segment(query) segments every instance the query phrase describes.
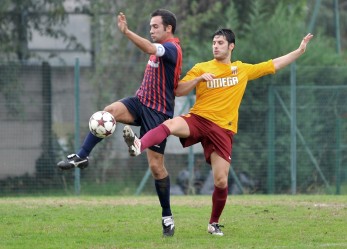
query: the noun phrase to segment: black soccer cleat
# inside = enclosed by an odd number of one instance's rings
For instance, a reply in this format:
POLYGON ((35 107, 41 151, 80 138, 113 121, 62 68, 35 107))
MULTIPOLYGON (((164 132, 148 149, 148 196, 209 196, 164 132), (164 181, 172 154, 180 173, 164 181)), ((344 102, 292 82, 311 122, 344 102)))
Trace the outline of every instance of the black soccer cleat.
POLYGON ((76 167, 83 169, 87 167, 88 165, 88 158, 81 159, 77 154, 70 154, 72 155, 68 155, 66 160, 62 161, 60 161, 57 165, 60 169, 65 170, 69 170, 76 167))
POLYGON ((172 216, 162 217, 163 236, 166 237, 172 237, 174 235, 175 229, 174 221, 172 216))

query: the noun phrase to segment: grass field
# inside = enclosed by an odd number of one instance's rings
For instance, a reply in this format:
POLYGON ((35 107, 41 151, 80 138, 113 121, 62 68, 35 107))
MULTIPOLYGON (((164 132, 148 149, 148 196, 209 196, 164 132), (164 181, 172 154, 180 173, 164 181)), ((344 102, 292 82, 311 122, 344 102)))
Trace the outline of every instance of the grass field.
POLYGON ((269 196, 246 195, 242 196, 230 196, 221 219, 220 223, 225 225, 223 237, 214 237, 207 233, 207 225, 209 218, 211 206, 211 196, 172 196, 172 207, 175 217, 176 232, 173 238, 162 238, 161 233, 161 211, 156 196, 138 197, 92 197, 88 196, 72 197, 36 197, 0 198, 0 248, 105 248, 243 248, 282 248, 347 248, 347 196, 316 195, 312 196, 269 196))

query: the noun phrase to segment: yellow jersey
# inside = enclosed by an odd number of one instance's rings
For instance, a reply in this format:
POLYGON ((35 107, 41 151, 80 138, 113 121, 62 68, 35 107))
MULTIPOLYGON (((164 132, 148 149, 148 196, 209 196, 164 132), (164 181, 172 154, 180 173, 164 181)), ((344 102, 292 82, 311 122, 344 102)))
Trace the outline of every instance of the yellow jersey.
POLYGON ((275 73, 275 69, 272 60, 256 64, 249 64, 237 61, 227 64, 221 63, 214 59, 209 61, 196 64, 186 75, 180 82, 180 84, 194 79, 205 73, 209 73, 214 74, 215 78, 211 81, 204 81, 197 84, 196 89, 196 102, 190 110, 190 113, 198 115, 213 122, 221 127, 231 131, 237 134, 238 122, 238 115, 239 109, 248 81, 253 80, 266 75, 275 73))

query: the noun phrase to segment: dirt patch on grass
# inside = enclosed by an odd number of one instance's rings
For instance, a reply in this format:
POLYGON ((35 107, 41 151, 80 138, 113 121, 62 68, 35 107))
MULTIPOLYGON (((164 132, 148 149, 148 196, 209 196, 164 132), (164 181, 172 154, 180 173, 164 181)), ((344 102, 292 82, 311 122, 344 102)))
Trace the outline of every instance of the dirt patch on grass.
MULTIPOLYGON (((82 196, 80 197, 29 197, 7 198, 0 198, 0 205, 6 204, 28 206, 46 205, 59 206, 83 205, 88 206, 92 206, 109 205, 113 206, 126 205, 134 206, 139 205, 160 205, 157 196, 128 196, 124 197, 116 196, 98 197, 82 196)), ((227 205, 248 206, 273 206, 302 207, 318 208, 347 209, 347 197, 337 198, 321 198, 309 196, 305 197, 289 196, 228 196, 227 205)), ((211 206, 212 203, 211 196, 172 196, 171 201, 172 205, 181 206, 198 207, 207 206, 211 206)))

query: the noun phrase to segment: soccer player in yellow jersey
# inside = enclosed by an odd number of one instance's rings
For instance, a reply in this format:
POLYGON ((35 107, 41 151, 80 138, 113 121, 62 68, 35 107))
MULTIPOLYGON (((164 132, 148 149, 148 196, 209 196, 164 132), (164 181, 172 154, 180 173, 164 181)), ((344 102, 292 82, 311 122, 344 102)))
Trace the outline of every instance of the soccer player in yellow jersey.
POLYGON ((214 182, 214 190, 212 196, 212 209, 207 231, 214 235, 223 236, 219 220, 225 205, 228 194, 228 176, 231 160, 233 134, 237 133, 238 115, 239 107, 246 88, 247 82, 269 74, 273 74, 278 70, 292 63, 304 53, 307 45, 314 35, 308 33, 303 39, 298 49, 280 57, 257 64, 249 64, 239 61, 231 62, 231 57, 235 44, 235 35, 231 29, 220 29, 213 34, 212 48, 214 59, 209 61, 196 64, 179 83, 176 92, 176 96, 186 95, 196 87, 196 102, 187 114, 170 119, 145 134, 141 139, 137 138, 129 126, 125 126, 123 131, 125 140, 129 147, 129 155, 136 156, 149 147, 159 143, 170 135, 174 135, 179 137, 184 148, 200 142, 203 147, 206 160, 212 167, 214 182))

